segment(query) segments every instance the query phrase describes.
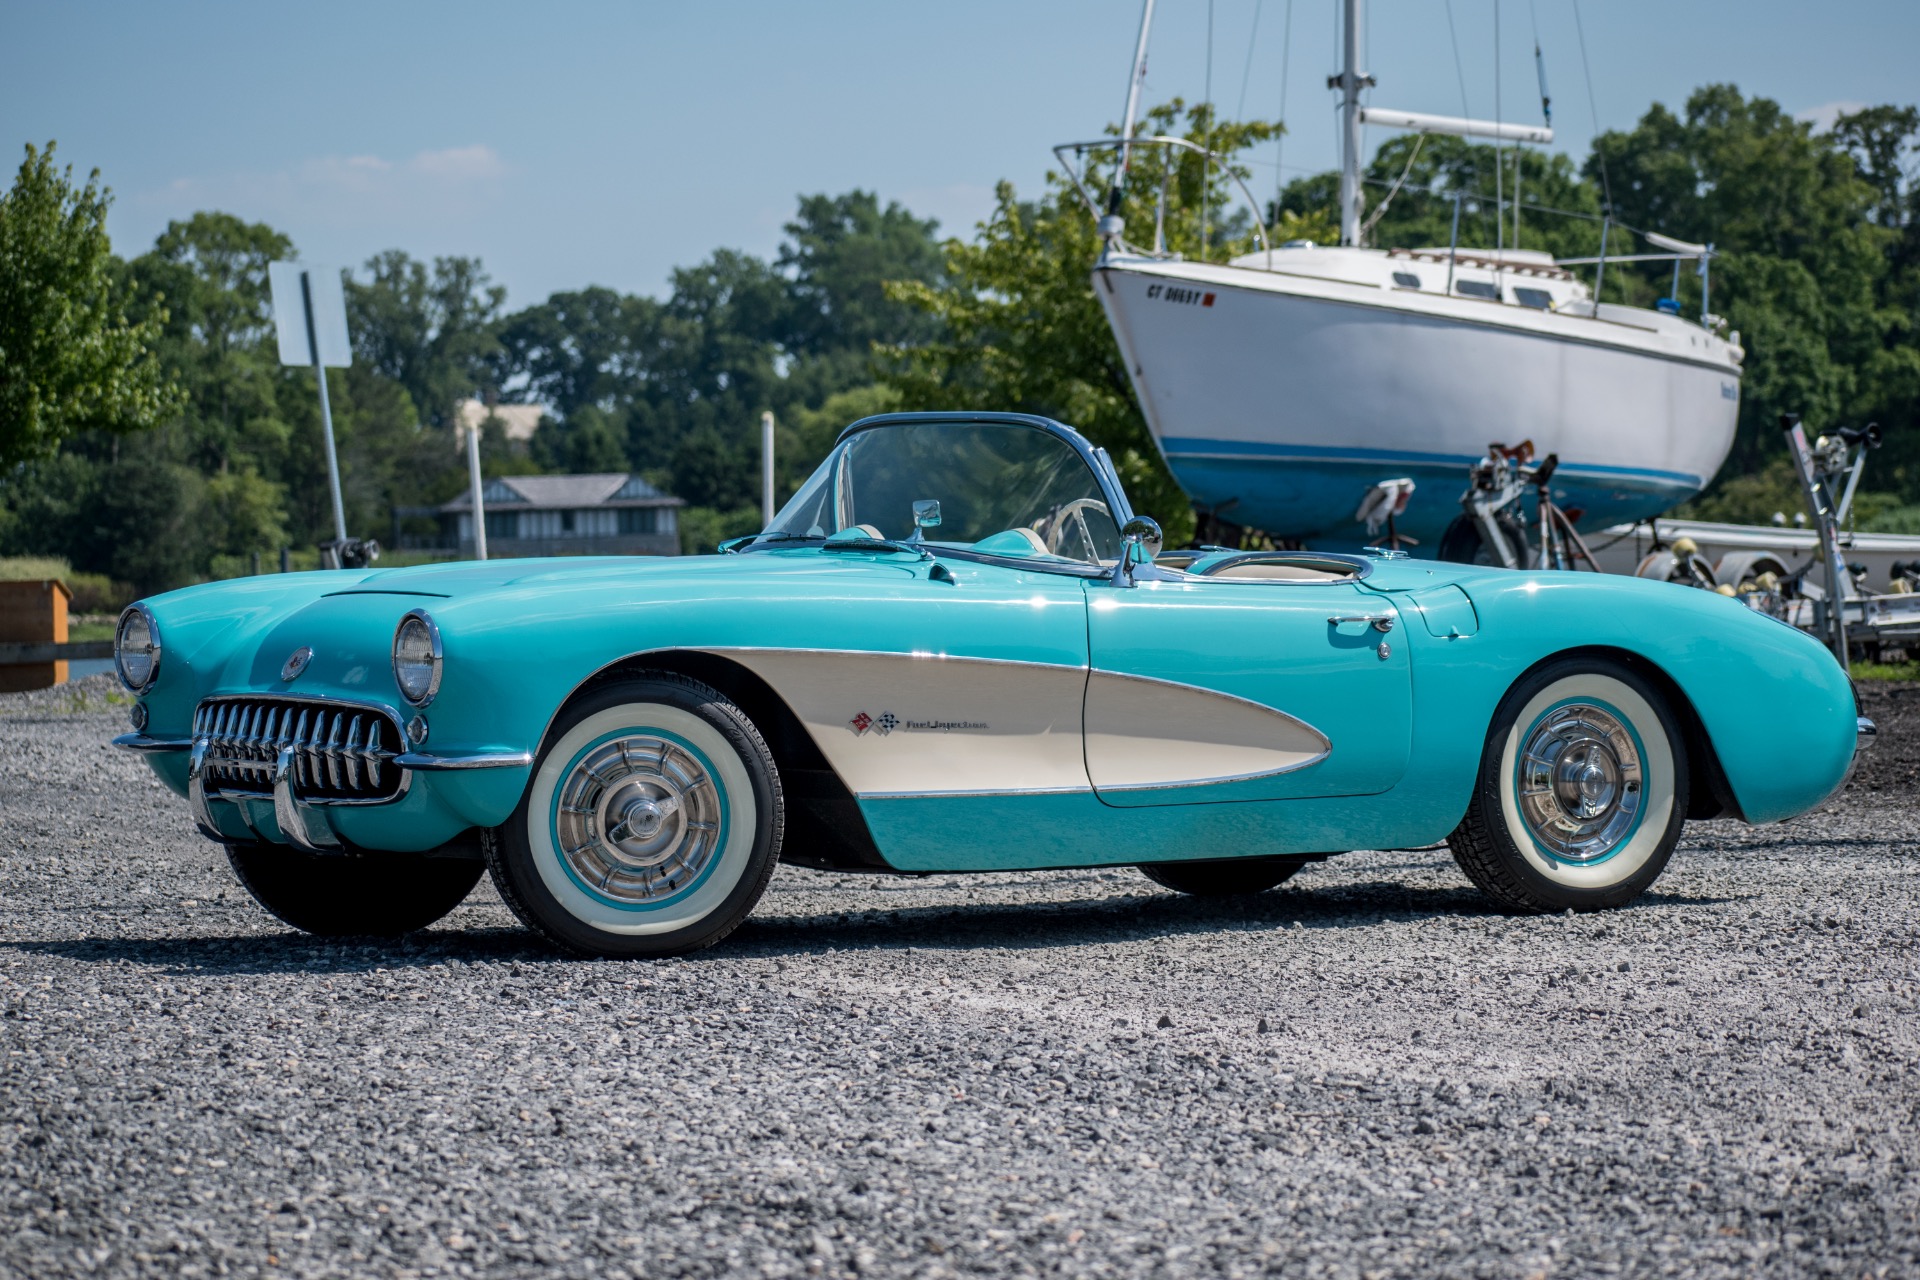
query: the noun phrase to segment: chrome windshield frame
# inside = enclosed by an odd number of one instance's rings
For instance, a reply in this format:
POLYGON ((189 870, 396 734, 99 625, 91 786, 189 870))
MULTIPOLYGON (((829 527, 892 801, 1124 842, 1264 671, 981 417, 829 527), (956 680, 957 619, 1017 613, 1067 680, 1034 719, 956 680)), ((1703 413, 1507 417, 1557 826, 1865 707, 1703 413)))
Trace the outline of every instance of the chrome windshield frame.
POLYGON ((858 420, 842 430, 835 442, 836 451, 853 436, 861 432, 897 425, 922 425, 943 423, 1002 426, 1040 431, 1066 443, 1089 468, 1118 527, 1122 527, 1136 514, 1128 501, 1109 456, 1072 427, 1044 416, 999 412, 945 411, 883 413, 858 420))
MULTIPOLYGON (((1110 455, 1073 428, 1044 416, 1001 412, 935 411, 890 413, 862 418, 844 428, 837 436, 829 460, 837 459, 844 444, 857 434, 890 426, 939 424, 988 425, 1039 431, 1065 443, 1091 471, 1091 476, 1116 525, 1122 527, 1135 516, 1110 455)), ((1068 559, 1014 557, 979 551, 970 547, 928 542, 925 548, 934 554, 1013 568, 1093 579, 1108 577, 1112 567, 1068 559)), ((769 532, 764 530, 750 540, 729 545, 735 553, 818 548, 828 540, 824 537, 788 535, 763 542, 769 532)), ((835 506, 844 520, 843 468, 836 462, 837 473, 833 479, 835 506)))

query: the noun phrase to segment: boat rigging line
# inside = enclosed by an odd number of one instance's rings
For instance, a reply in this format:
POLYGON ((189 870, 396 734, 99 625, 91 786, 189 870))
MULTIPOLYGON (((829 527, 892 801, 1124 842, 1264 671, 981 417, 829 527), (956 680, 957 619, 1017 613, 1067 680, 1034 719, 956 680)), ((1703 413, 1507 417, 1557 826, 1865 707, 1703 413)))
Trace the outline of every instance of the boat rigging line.
POLYGON ((1605 214, 1610 218, 1613 210, 1604 149, 1597 145, 1600 131, 1598 122, 1597 107, 1584 33, 1579 0, 1572 0, 1572 4, 1581 55, 1584 80, 1589 101, 1594 139, 1592 146, 1593 153, 1598 162, 1602 181, 1605 214))
POLYGON ((1211 92, 1211 81, 1214 47, 1214 0, 1207 0, 1206 56, 1205 61, 1204 107, 1206 112, 1203 137, 1202 170, 1200 189, 1200 258, 1205 261, 1208 245, 1208 223, 1212 124, 1216 113, 1211 92))
POLYGON ((1293 0, 1287 0, 1283 31, 1283 52, 1281 78, 1280 128, 1276 137, 1276 180, 1273 213, 1274 224, 1278 225, 1281 214, 1281 205, 1285 184, 1284 148, 1286 135, 1289 129, 1288 88, 1290 65, 1290 43, 1293 0))
MULTIPOLYGON (((1415 143, 1399 176, 1392 184, 1385 197, 1368 217, 1361 229, 1361 238, 1363 242, 1385 213, 1410 172, 1424 144, 1426 134, 1416 134, 1415 143)), ((1365 181, 1378 182, 1378 180, 1368 179, 1365 181)))
POLYGON ((1463 116, 1471 116, 1471 112, 1462 61, 1460 55, 1456 28, 1451 4, 1451 0, 1445 0, 1445 5, 1449 28, 1450 39, 1460 91, 1463 116))
POLYGON ((1248 41, 1248 51, 1243 72, 1243 80, 1235 115, 1236 120, 1244 120, 1245 103, 1255 51, 1262 5, 1262 0, 1256 0, 1248 41))
MULTIPOLYGON (((1495 247, 1497 257, 1504 249, 1504 156, 1501 137, 1497 131, 1495 137, 1496 214, 1495 219, 1496 241, 1495 247)), ((1500 23, 1500 0, 1493 0, 1493 71, 1495 104, 1494 121, 1497 126, 1503 122, 1500 23)), ((1502 275, 1495 271, 1496 288, 1502 287, 1502 275)), ((1516 202, 1520 196, 1516 188, 1516 202)))

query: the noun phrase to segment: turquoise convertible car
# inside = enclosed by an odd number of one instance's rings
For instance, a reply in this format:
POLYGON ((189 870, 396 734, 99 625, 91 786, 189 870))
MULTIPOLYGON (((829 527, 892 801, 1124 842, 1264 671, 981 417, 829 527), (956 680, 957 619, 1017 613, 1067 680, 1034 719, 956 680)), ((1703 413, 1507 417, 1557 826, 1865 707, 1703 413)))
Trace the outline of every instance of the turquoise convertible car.
POLYGON ((529 560, 255 577, 179 590, 132 605, 118 625, 117 670, 138 699, 122 746, 142 752, 261 904, 288 924, 320 934, 392 934, 425 926, 456 907, 485 870, 523 922, 566 950, 617 957, 681 952, 720 940, 752 910, 778 864, 906 874, 1135 864, 1162 887, 1194 894, 1254 894, 1340 851, 1449 845, 1467 876, 1504 910, 1615 908, 1633 900, 1663 872, 1687 818, 1781 819, 1811 809, 1840 787, 1870 733, 1845 672, 1816 641, 1730 598, 1641 579, 1473 568, 1380 554, 1161 549, 1158 526, 1132 512, 1109 457, 1068 427, 1036 416, 890 414, 857 422, 765 531, 698 558, 529 560))

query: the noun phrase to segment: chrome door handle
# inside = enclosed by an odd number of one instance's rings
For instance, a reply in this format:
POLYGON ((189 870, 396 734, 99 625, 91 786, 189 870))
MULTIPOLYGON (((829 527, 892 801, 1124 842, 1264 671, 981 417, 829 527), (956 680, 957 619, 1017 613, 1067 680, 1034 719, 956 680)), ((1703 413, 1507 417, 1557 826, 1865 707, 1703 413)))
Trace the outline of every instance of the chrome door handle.
POLYGON ((1327 620, 1329 624, 1336 626, 1347 623, 1366 623, 1382 633, 1391 631, 1395 622, 1395 615, 1391 613, 1331 616, 1327 620))

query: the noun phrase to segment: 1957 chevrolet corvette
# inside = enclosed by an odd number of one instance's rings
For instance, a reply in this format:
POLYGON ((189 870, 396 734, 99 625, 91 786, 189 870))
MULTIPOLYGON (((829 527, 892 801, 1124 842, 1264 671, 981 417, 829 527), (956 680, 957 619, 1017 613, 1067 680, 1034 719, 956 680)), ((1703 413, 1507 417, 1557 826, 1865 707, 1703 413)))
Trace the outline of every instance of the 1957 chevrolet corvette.
POLYGON ((765 531, 699 558, 529 560, 256 577, 183 589, 134 604, 119 622, 116 665, 137 700, 123 746, 143 753, 268 912, 315 934, 394 933, 425 926, 456 907, 486 869, 523 922, 564 949, 605 955, 671 954, 717 942, 751 911, 779 861, 847 871, 925 873, 1135 864, 1158 885, 1194 894, 1255 893, 1343 850, 1423 847, 1445 839, 1469 879, 1505 910, 1620 907, 1645 890, 1667 865, 1687 818, 1780 819, 1814 807, 1841 785, 1870 733, 1844 671, 1816 641, 1732 599, 1645 580, 1307 552, 1161 551, 1158 526, 1133 513, 1107 455, 1058 422, 1014 414, 889 414, 856 422, 765 531))

